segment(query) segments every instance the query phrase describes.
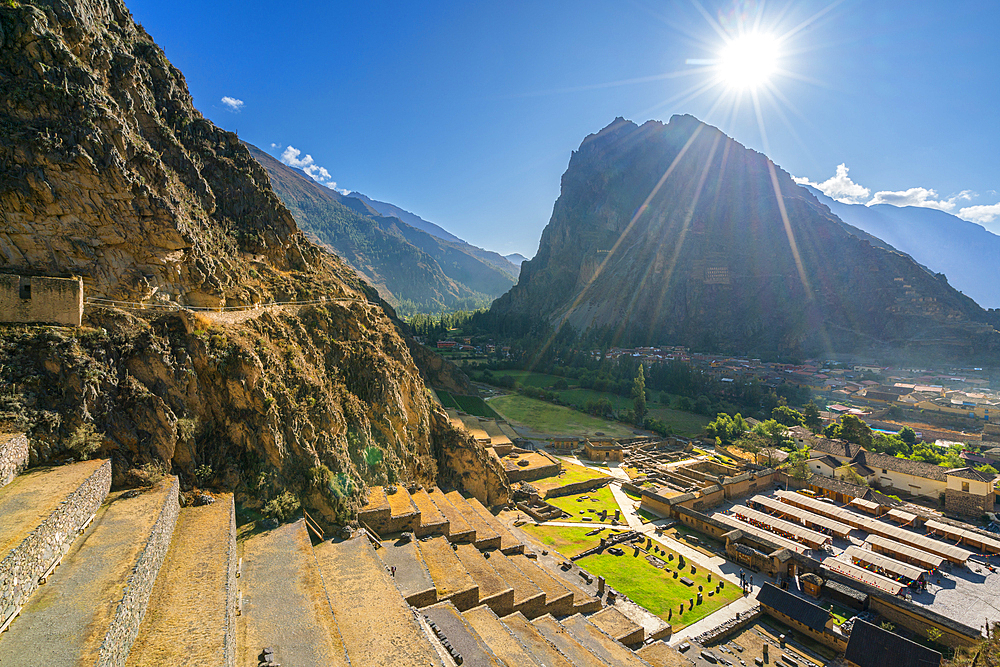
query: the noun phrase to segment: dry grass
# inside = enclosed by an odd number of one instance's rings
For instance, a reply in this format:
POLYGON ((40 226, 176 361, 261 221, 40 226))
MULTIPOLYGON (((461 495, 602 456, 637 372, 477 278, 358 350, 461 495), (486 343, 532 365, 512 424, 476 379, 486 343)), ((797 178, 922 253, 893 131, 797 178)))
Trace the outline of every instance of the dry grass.
POLYGON ((171 541, 171 545, 151 594, 148 608, 137 638, 131 650, 127 665, 137 667, 154 664, 182 664, 203 665, 220 664, 224 649, 223 634, 226 618, 227 557, 232 496, 226 493, 210 505, 182 509, 171 541))

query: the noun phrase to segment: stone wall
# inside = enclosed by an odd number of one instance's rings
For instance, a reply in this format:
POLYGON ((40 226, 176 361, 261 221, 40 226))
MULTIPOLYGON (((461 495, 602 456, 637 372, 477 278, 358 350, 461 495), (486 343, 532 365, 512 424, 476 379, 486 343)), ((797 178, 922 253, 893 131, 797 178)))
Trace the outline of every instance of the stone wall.
POLYGON ((0 322, 61 324, 71 326, 80 326, 82 321, 83 307, 83 283, 82 278, 27 277, 8 274, 0 274, 0 322))
POLYGON ((155 580, 169 547, 179 511, 178 491, 179 487, 178 478, 172 477, 168 483, 170 487, 146 544, 125 584, 125 591, 122 599, 119 603, 99 651, 96 667, 124 667, 131 647, 138 634, 155 580))
POLYGON ((945 492, 945 506, 947 511, 962 515, 979 517, 985 513, 994 511, 995 494, 979 495, 961 491, 956 489, 947 488, 945 492))
POLYGON ((914 610, 908 609, 902 604, 890 601, 884 598, 870 595, 869 609, 889 621, 926 638, 928 629, 935 628, 943 633, 936 641, 941 644, 951 647, 968 647, 975 646, 981 637, 971 635, 974 631, 971 627, 963 631, 957 628, 958 624, 950 622, 942 617, 932 618, 927 613, 918 613, 916 605, 914 610))
POLYGON ((39 585, 39 580, 53 564, 69 550, 80 529, 99 508, 110 489, 111 481, 111 461, 107 460, 89 477, 48 517, 0 562, 0 625, 25 603, 39 585))
POLYGON ((29 450, 27 437, 24 433, 8 434, 0 432, 0 488, 12 481, 28 464, 29 450))
POLYGON ((236 574, 238 557, 236 539, 235 496, 229 495, 230 511, 230 522, 227 555, 228 564, 226 590, 226 624, 224 644, 224 667, 235 667, 236 661, 236 640, 235 636, 237 609, 238 587, 236 574))
POLYGON ((545 495, 546 498, 552 498, 581 493, 601 488, 609 484, 614 478, 607 476, 569 484, 551 489, 545 495))

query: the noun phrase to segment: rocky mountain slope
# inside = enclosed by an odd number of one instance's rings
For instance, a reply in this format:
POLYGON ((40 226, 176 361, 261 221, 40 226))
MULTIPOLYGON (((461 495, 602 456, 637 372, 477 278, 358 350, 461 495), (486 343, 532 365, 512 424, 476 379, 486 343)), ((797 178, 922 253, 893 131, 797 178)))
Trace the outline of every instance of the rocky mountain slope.
POLYGON ((631 345, 684 344, 697 349, 798 357, 840 352, 990 357, 1000 350, 994 316, 901 253, 875 246, 849 233, 830 211, 767 159, 690 116, 674 116, 668 124, 651 121, 641 126, 619 118, 596 135, 588 136, 571 158, 551 220, 543 232, 537 256, 523 264, 518 285, 494 303, 491 311, 496 318, 548 318, 553 324, 594 331, 605 341, 631 345))
POLYGON ((811 187, 807 187, 815 196, 843 221, 894 246, 934 272, 946 274, 950 284, 972 298, 984 308, 1000 308, 1000 237, 978 224, 964 220, 944 211, 919 207, 898 207, 887 204, 868 206, 838 202, 811 187))
POLYGON ((500 256, 462 242, 447 241, 410 225, 396 217, 382 215, 362 199, 346 196, 317 184, 300 171, 287 166, 255 147, 248 146, 252 154, 267 170, 273 188, 292 213, 300 227, 342 258, 378 290, 380 295, 400 310, 411 312, 437 312, 443 308, 472 308, 491 301, 514 284, 513 273, 502 266, 496 259, 508 265, 500 256))
MULTIPOLYGON (((217 128, 194 109, 184 79, 119 0, 38 0, 0 4, 0 219, 0 270, 10 273, 84 276, 86 296, 119 300, 121 309, 88 304, 81 330, 36 326, 0 326, 0 427, 28 431, 34 465, 69 456, 113 456, 115 484, 131 484, 163 467, 181 475, 185 485, 212 484, 236 489, 242 501, 258 507, 287 490, 330 522, 344 520, 359 502, 364 485, 410 478, 430 483, 451 459, 466 461, 475 443, 455 432, 432 403, 392 313, 346 264, 308 240, 270 187, 268 175, 235 135, 217 128), (313 304, 244 312, 194 312, 190 308, 294 301, 313 304)), ((504 495, 499 471, 487 465, 478 475, 504 495)))

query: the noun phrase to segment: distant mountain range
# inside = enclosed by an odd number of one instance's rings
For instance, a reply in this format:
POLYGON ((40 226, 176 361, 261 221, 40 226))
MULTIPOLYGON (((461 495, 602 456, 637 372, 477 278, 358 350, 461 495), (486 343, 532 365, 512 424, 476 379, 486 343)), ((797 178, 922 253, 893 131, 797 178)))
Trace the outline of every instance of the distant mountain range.
POLYGON ((870 206, 840 203, 810 186, 804 186, 843 221, 878 238, 910 256, 916 261, 936 273, 944 273, 950 284, 972 298, 984 308, 1000 308, 1000 237, 978 224, 967 221, 940 210, 918 207, 900 207, 884 204, 870 206))
POLYGON ((680 344, 700 350, 799 358, 846 353, 890 358, 896 351, 909 358, 995 358, 1000 349, 1000 335, 993 327, 1000 319, 901 252, 858 229, 851 230, 812 195, 766 158, 690 116, 674 116, 668 124, 651 121, 640 126, 620 118, 598 133, 587 137, 571 158, 551 220, 543 231, 537 256, 522 264, 518 284, 492 304, 491 313, 511 326, 541 318, 591 335, 600 342, 629 345, 680 344))
POLYGON ((524 256, 518 253, 513 253, 504 257, 513 264, 519 267, 523 262, 527 260, 524 256))
POLYGON ((435 225, 390 204, 375 201, 357 193, 346 196, 316 183, 303 172, 285 165, 260 149, 248 144, 247 148, 268 173, 272 187, 292 214, 300 228, 344 260, 378 291, 380 296, 402 312, 436 312, 443 308, 473 308, 487 305, 514 283, 519 269, 500 255, 468 244, 435 225))

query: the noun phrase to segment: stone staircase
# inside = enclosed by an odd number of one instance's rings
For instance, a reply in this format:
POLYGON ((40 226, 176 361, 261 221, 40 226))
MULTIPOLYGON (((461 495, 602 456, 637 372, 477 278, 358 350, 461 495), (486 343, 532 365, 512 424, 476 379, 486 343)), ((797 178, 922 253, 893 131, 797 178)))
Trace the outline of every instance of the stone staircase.
POLYGON ((361 519, 382 541, 360 532, 348 539, 312 540, 304 519, 237 537, 233 495, 220 494, 211 505, 179 508, 177 478, 167 476, 150 489, 109 493, 110 461, 93 461, 25 472, 0 489, 0 617, 9 626, 0 637, 0 665, 63 667, 86 665, 132 667, 182 664, 254 667, 261 665, 380 665, 396 667, 512 667, 635 666, 671 664, 680 655, 659 643, 634 653, 616 639, 642 645, 642 629, 610 610, 600 611, 602 603, 528 557, 521 542, 477 500, 437 489, 373 489, 361 519))
POLYGON ((213 505, 180 509, 178 478, 168 475, 149 488, 111 492, 111 460, 97 460, 24 470, 23 461, 6 449, 16 438, 0 438, 0 460, 5 462, 4 484, 0 490, 0 665, 54 667, 188 664, 235 665, 236 570, 235 519, 232 495, 223 495, 213 505))

